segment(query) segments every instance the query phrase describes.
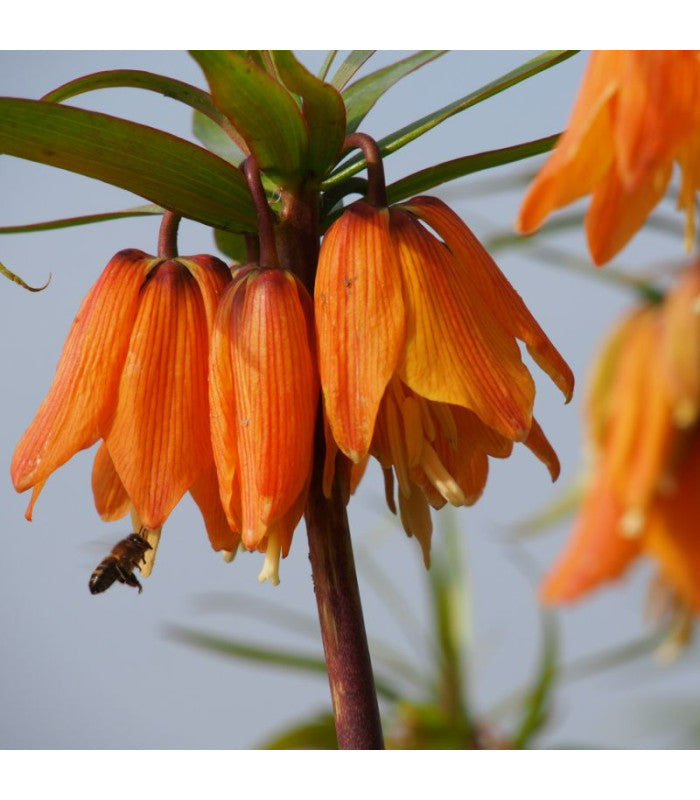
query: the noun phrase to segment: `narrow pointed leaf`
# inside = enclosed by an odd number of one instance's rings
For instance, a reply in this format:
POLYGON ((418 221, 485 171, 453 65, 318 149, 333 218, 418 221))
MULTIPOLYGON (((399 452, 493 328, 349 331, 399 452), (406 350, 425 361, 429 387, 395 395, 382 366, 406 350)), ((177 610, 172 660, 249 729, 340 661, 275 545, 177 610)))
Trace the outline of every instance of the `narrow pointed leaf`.
POLYGON ((292 188, 300 182, 305 172, 308 153, 308 137, 301 113, 293 96, 279 83, 261 68, 239 53, 230 51, 192 51, 193 56, 205 73, 217 108, 228 118, 241 135, 263 171, 273 180, 285 188, 292 188))
POLYGON ((389 202, 394 203, 424 192, 444 183, 473 173, 521 160, 552 150, 560 134, 555 135, 495 150, 478 153, 438 164, 407 176, 387 187, 389 202))
MULTIPOLYGON (((168 626, 171 636, 185 643, 220 654, 264 664, 313 673, 326 675, 326 661, 321 657, 310 656, 296 652, 263 647, 243 641, 227 639, 180 626, 168 626)), ((398 692, 383 680, 375 676, 375 686, 378 694, 389 700, 396 700, 399 696, 398 692)))
POLYGON ((247 146, 237 134, 240 145, 219 125, 210 118, 199 111, 193 111, 192 132, 207 148, 221 158, 237 166, 243 161, 248 154, 247 146))
POLYGON ((204 149, 177 137, 149 127, 103 114, 46 102, 11 98, 0 98, 0 152, 68 170, 121 187, 177 213, 208 225, 228 230, 254 232, 256 228, 255 214, 245 180, 236 168, 204 149))
POLYGON ((556 619, 553 613, 549 611, 543 611, 542 616, 543 640, 540 664, 536 678, 531 689, 526 698, 522 713, 521 720, 516 729, 512 742, 514 749, 522 749, 526 747, 534 735, 538 732, 549 716, 552 692, 559 669, 558 665, 559 657, 559 637, 556 619))
POLYGON ((62 102, 78 95, 99 89, 110 88, 136 88, 153 91, 181 102, 204 114, 241 147, 245 144, 235 129, 226 117, 214 105, 211 95, 197 87, 169 77, 145 71, 124 69, 99 72, 80 77, 63 85, 43 96, 42 100, 50 102, 62 102))
POLYGON ((320 80, 325 81, 327 77, 329 71, 337 55, 338 51, 336 50, 330 50, 327 54, 317 76, 320 80))
MULTIPOLYGON (((473 92, 390 134, 378 141, 383 155, 389 155, 414 140, 452 116, 489 98, 576 54, 579 51, 549 51, 524 63, 520 66, 473 92)), ((324 188, 340 182, 365 168, 364 156, 356 155, 340 166, 325 183, 324 188)))
POLYGON ((332 714, 325 714, 316 718, 281 732, 260 745, 255 749, 287 750, 311 749, 315 750, 338 749, 337 737, 334 718, 332 714))
POLYGON ((348 55, 336 72, 331 82, 335 89, 342 90, 357 72, 376 51, 374 50, 353 50, 348 55))
POLYGON ((362 78, 347 88, 343 93, 348 118, 347 129, 348 134, 356 131, 362 121, 380 97, 402 78, 443 55, 448 51, 420 51, 411 56, 376 71, 362 78))
POLYGON ((318 79, 301 64, 289 50, 274 51, 274 58, 280 77, 289 90, 301 96, 303 101, 303 116, 306 122, 309 139, 308 166, 313 175, 320 181, 337 159, 345 136, 345 108, 342 97, 334 87, 318 79))
POLYGON ((10 270, 3 264, 0 261, 0 274, 25 289, 31 292, 39 292, 47 288, 51 280, 51 274, 43 286, 37 287, 33 287, 28 284, 21 278, 10 270))
POLYGON ((28 233, 60 229, 112 220, 143 216, 162 215, 165 210, 160 206, 149 204, 119 211, 79 216, 23 225, 0 227, 0 234, 28 233))

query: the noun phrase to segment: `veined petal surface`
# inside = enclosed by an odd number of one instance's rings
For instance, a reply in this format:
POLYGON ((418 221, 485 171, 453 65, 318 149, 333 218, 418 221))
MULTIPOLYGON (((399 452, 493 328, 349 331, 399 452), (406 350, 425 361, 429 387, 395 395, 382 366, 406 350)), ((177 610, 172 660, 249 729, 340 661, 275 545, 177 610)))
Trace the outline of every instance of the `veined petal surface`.
POLYGON ((406 341, 403 362, 399 368, 399 376, 417 394, 428 399, 458 405, 473 410, 485 424, 514 441, 524 441, 531 426, 534 385, 530 374, 521 361, 519 348, 514 338, 504 330, 489 309, 485 308, 472 278, 458 263, 447 247, 426 230, 417 219, 405 211, 391 210, 391 232, 398 252, 405 295, 407 320, 406 341))
POLYGON ((114 408, 118 385, 139 303, 139 291, 148 273, 159 261, 138 250, 123 250, 111 260, 82 303, 62 351, 54 380, 48 394, 15 450, 11 470, 12 478, 17 491, 22 491, 46 480, 51 473, 79 451, 94 444, 100 436, 114 408))
POLYGON ((389 231, 389 212, 360 201, 350 206, 329 230, 323 240, 315 286, 315 312, 321 380, 328 419, 339 448, 355 462, 359 462, 369 450, 379 405, 387 385, 398 364, 404 341, 404 307, 399 269, 389 231))
POLYGON ((103 442, 97 451, 93 465, 92 478, 92 489, 97 512, 104 521, 113 521, 121 518, 129 512, 131 505, 130 499, 117 473, 106 446, 103 442))
POLYGON ((481 296, 504 330, 526 343, 528 350, 537 363, 552 379, 561 390, 568 402, 573 394, 574 378, 572 371, 536 321, 519 295, 471 230, 447 205, 437 198, 420 195, 401 205, 424 221, 440 235, 464 270, 468 271, 481 296))
POLYGON ((117 406, 105 440, 116 469, 144 525, 150 529, 159 528, 185 492, 192 486, 212 458, 209 425, 209 410, 207 385, 208 333, 204 302, 198 284, 186 268, 173 259, 160 265, 144 288, 119 386, 117 406))
POLYGON ((313 337, 311 299, 291 272, 275 269, 263 269, 249 272, 236 287, 231 308, 232 328, 231 355, 236 403, 236 430, 241 486, 243 543, 250 549, 257 547, 271 525, 281 518, 297 503, 310 475, 313 453, 313 438, 319 391, 313 337))

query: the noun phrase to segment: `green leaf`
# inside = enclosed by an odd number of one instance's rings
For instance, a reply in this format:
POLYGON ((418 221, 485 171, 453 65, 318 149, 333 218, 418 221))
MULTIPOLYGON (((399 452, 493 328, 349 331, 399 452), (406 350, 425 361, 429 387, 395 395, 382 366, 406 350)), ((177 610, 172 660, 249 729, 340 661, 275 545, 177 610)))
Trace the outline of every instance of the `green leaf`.
POLYGON ((11 281, 19 285, 26 290, 33 292, 39 292, 47 288, 51 280, 51 273, 49 277, 46 283, 40 287, 33 287, 28 284, 21 278, 10 270, 3 264, 0 261, 0 274, 1 274, 11 281))
POLYGON ((343 97, 347 110, 347 134, 355 132, 364 118, 382 95, 395 84, 404 77, 443 55, 449 51, 422 51, 376 71, 355 82, 343 92, 343 97))
POLYGON ((325 81, 327 77, 329 71, 337 55, 338 51, 336 50, 330 50, 327 54, 317 76, 320 80, 325 81))
MULTIPOLYGON (((383 156, 394 152, 414 140, 452 116, 489 98, 576 54, 579 51, 548 51, 471 93, 381 139, 379 143, 383 156)), ((361 154, 352 157, 337 169, 325 183, 324 188, 337 184, 360 171, 366 166, 364 158, 361 154)))
POLYGON ((334 718, 332 714, 327 713, 283 731, 260 745, 255 749, 282 750, 303 749, 326 750, 338 749, 337 737, 334 718))
POLYGON ((248 153, 245 143, 241 141, 241 147, 217 124, 200 112, 195 110, 193 114, 192 130, 194 135, 210 150, 221 158, 237 166, 247 157, 248 153))
POLYGON ((215 243, 220 252, 237 263, 246 263, 247 259, 247 254, 245 238, 244 236, 226 231, 215 229, 214 234, 215 243))
POLYGON ((320 181, 337 161, 345 135, 345 108, 342 97, 334 87, 320 80, 302 66, 290 50, 273 51, 273 57, 281 79, 289 90, 301 96, 303 103, 302 113, 306 123, 309 139, 308 167, 313 176, 320 181))
POLYGON ((374 50, 354 50, 350 52, 336 72, 331 82, 335 88, 341 91, 357 72, 376 51, 374 50))
POLYGON ((261 68, 238 52, 228 51, 191 51, 207 77, 216 107, 224 113, 241 135, 256 159, 261 170, 282 187, 293 188, 304 178, 308 154, 308 138, 303 118, 294 98, 282 85, 261 68))
POLYGON ((526 697, 520 721, 513 736, 512 742, 514 749, 522 749, 526 747, 534 735, 538 732, 549 717, 552 695, 558 673, 559 649, 559 636, 556 618, 553 612, 545 610, 541 612, 543 636, 542 649, 539 668, 533 686, 526 697))
MULTIPOLYGON (((227 639, 180 626, 169 626, 168 630, 171 636, 181 641, 219 654, 263 664, 318 674, 327 675, 326 666, 323 658, 290 651, 267 648, 238 640, 227 639)), ((400 694, 385 681, 375 676, 375 685, 377 694, 389 700, 396 700, 400 694)))
POLYGON ((144 216, 161 215, 165 212, 162 207, 155 205, 143 205, 121 211, 85 215, 42 222, 13 226, 6 226, 0 227, 0 234, 28 233, 60 229, 112 220, 144 216))
POLYGON ((409 175, 387 187, 389 202, 394 203, 433 188, 446 182, 477 172, 528 158, 552 150, 560 134, 556 134, 547 137, 495 150, 478 153, 444 162, 409 175))
POLYGON ((186 104, 207 117, 223 131, 226 136, 236 142, 239 148, 244 148, 244 142, 230 122, 214 105, 210 95, 197 87, 169 77, 145 71, 124 69, 99 72, 84 76, 69 82, 46 94, 42 100, 49 102, 62 102, 78 95, 99 89, 110 88, 137 88, 152 91, 186 104))
POLYGON ((252 232, 256 231, 256 217, 245 179, 236 168, 204 149, 165 132, 107 115, 47 102, 0 97, 0 152, 58 167, 104 181, 132 192, 176 213, 211 226, 233 231, 252 232))

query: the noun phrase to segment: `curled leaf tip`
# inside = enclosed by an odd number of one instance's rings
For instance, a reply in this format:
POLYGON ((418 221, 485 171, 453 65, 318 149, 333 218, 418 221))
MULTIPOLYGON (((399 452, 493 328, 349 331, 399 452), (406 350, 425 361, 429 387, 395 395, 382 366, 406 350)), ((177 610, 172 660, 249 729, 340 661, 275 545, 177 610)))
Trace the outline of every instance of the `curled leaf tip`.
POLYGON ((19 285, 28 291, 33 292, 38 292, 42 291, 48 287, 52 278, 52 273, 50 273, 48 279, 44 285, 37 287, 33 287, 28 284, 20 277, 7 268, 5 265, 0 262, 0 272, 11 281, 19 285))

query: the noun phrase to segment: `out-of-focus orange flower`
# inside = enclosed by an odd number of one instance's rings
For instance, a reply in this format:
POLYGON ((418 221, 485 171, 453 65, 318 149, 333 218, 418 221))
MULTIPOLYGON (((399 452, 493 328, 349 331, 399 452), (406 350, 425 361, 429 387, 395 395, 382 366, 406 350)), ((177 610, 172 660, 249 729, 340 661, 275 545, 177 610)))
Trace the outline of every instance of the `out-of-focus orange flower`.
POLYGON ((663 579, 687 607, 700 612, 700 374, 700 261, 690 267, 661 304, 647 306, 635 311, 623 321, 601 351, 589 387, 586 413, 590 434, 593 463, 589 485, 569 543, 542 585, 543 600, 552 603, 572 601, 604 582, 619 577, 639 555, 650 555, 658 564, 663 579))
POLYGON ((244 547, 267 553, 260 579, 278 583, 279 556, 287 556, 295 528, 304 510, 311 475, 314 431, 319 390, 314 341, 312 301, 301 283, 289 270, 261 268, 249 265, 240 269, 223 296, 216 317, 211 351, 210 396, 212 415, 212 440, 224 509, 232 527, 240 531, 244 547))
POLYGON ((219 296, 231 279, 229 269, 215 257, 202 255, 169 259, 150 256, 138 250, 124 250, 113 257, 82 303, 62 351, 54 380, 45 400, 15 450, 10 472, 17 492, 34 488, 26 516, 30 520, 35 502, 50 475, 76 453, 102 439, 93 467, 93 488, 97 510, 105 520, 119 519, 132 509, 138 525, 157 532, 188 489, 201 509, 213 547, 233 552, 239 542, 227 523, 218 495, 209 430, 208 367, 209 336, 219 296))
POLYGON ((480 496, 487 478, 488 456, 508 457, 514 442, 524 442, 547 466, 555 479, 560 468, 555 454, 533 416, 534 381, 521 359, 517 339, 524 341, 529 351, 569 399, 573 389, 572 373, 511 286, 467 226, 441 200, 419 197, 391 209, 377 208, 362 200, 351 205, 328 231, 322 245, 315 287, 315 303, 320 369, 325 411, 334 442, 329 442, 330 453, 336 444, 356 465, 363 465, 369 453, 379 459, 388 481, 387 501, 394 510, 392 469, 399 483, 399 508, 405 531, 419 540, 428 563, 431 529, 429 506, 472 504, 480 496))
POLYGON ((530 233, 537 229, 549 213, 591 192, 593 198, 586 218, 586 229, 590 252, 596 264, 604 264, 623 248, 640 227, 666 191, 675 161, 679 164, 683 175, 677 205, 686 212, 686 247, 690 249, 694 233, 696 193, 700 185, 700 51, 596 51, 592 55, 567 127, 549 158, 531 186, 523 203, 516 226, 521 233, 530 233))

